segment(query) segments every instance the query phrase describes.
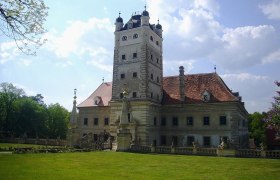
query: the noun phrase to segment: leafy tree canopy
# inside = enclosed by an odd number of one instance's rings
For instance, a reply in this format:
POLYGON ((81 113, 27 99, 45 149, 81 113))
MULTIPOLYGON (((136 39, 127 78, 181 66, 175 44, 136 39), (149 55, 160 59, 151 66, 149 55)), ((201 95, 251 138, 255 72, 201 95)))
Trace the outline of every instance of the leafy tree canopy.
POLYGON ((26 54, 32 55, 36 55, 36 49, 38 48, 46 42, 46 39, 43 39, 42 36, 47 30, 43 27, 44 20, 45 21, 48 14, 48 7, 44 4, 43 0, 0 0, 0 33, 10 38, 14 39, 17 46, 20 50, 26 54))
MULTIPOLYGON (((274 102, 272 102, 272 107, 267 114, 267 118, 265 120, 267 124, 267 127, 270 128, 274 129, 278 132, 277 135, 279 138, 280 134, 280 91, 278 90, 277 92, 276 90, 277 96, 274 97, 274 102)), ((279 89, 280 86, 280 82, 278 81, 276 81, 275 83, 279 89)))

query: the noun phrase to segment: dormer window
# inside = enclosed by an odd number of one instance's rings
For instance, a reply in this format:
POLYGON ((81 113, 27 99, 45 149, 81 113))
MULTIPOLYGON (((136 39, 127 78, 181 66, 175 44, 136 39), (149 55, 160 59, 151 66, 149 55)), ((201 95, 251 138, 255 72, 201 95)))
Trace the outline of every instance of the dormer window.
POLYGON ((96 96, 95 98, 94 96, 94 105, 98 105, 100 103, 101 99, 101 97, 100 96, 96 96))
POLYGON ((210 93, 208 91, 204 91, 204 93, 202 95, 202 99, 205 103, 206 102, 210 101, 210 93))
POLYGON ((123 36, 122 39, 122 41, 126 41, 127 40, 127 36, 123 36))

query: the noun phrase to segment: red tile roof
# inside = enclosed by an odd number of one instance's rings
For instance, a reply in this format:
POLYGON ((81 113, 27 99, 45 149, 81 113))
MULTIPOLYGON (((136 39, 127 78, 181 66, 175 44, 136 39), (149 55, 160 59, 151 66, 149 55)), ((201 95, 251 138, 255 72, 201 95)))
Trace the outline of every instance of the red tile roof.
MULTIPOLYGON (((233 95, 233 94, 220 77, 215 73, 208 73, 206 74, 198 74, 184 75, 185 85, 185 99, 184 103, 200 103, 204 102, 202 99, 202 94, 206 91, 210 92, 211 98, 209 102, 220 102, 239 101, 239 98, 233 95)), ((182 103, 180 100, 180 93, 179 86, 180 82, 179 80, 179 76, 172 76, 168 77, 163 77, 163 99, 162 104, 173 104, 182 103)))
MULTIPOLYGON (((194 74, 184 75, 185 85, 185 100, 183 103, 203 103, 202 95, 205 91, 209 92, 211 97, 209 102, 227 102, 240 101, 239 97, 235 96, 220 77, 217 73, 207 73, 205 74, 194 74)), ((110 100, 112 96, 112 83, 110 82, 108 83, 103 83, 84 101, 78 105, 78 108, 83 107, 104 106, 108 106, 110 100)), ((163 77, 163 95, 162 104, 177 104, 181 103, 180 98, 180 93, 179 86, 180 82, 179 80, 179 76, 172 76, 168 77, 163 77)))
POLYGON ((102 83, 87 99, 77 106, 78 108, 83 107, 103 106, 108 106, 110 99, 111 101, 112 93, 112 83, 110 82, 105 82, 107 83, 102 83))

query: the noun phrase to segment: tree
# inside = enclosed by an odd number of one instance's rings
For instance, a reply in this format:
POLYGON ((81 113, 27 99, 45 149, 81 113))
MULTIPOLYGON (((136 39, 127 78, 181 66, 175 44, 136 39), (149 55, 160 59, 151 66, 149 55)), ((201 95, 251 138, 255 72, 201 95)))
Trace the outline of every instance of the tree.
MULTIPOLYGON (((274 101, 273 103, 272 101, 272 108, 268 111, 267 116, 267 118, 265 120, 268 128, 270 128, 276 130, 276 134, 277 138, 280 138, 279 135, 280 137, 280 91, 276 91, 277 95, 278 96, 273 97, 274 101)), ((276 81, 275 84, 278 86, 276 87, 280 87, 280 81, 276 81)))
POLYGON ((10 83, 1 83, 0 86, 0 103, 1 101, 0 108, 0 131, 5 132, 7 133, 11 131, 12 127, 12 121, 14 117, 13 118, 14 104, 15 100, 23 96, 25 93, 21 88, 17 88, 17 87, 10 83))
POLYGON ((18 136, 27 135, 27 137, 33 137, 31 138, 40 137, 46 137, 47 135, 46 123, 48 119, 48 115, 46 107, 41 105, 37 102, 32 99, 32 97, 24 97, 16 100, 14 104, 15 112, 15 121, 13 124, 13 129, 12 129, 15 135, 18 136))
POLYGON ((256 112, 254 113, 249 115, 248 119, 249 123, 248 127, 250 135, 250 138, 254 138, 255 144, 258 146, 260 146, 260 143, 264 143, 265 139, 265 122, 263 120, 266 115, 267 114, 263 113, 256 112))
POLYGON ((44 4, 43 0, 0 0, 0 32, 8 37, 13 39, 18 47, 23 53, 31 55, 36 55, 36 49, 38 48, 46 42, 46 39, 42 39, 42 35, 47 31, 43 26, 44 21, 45 21, 48 14, 48 7, 44 4))
POLYGON ((66 139, 67 128, 68 130, 69 117, 70 115, 68 111, 57 103, 56 104, 52 104, 48 106, 48 115, 49 117, 47 125, 48 127, 49 133, 49 137, 52 138, 57 138, 59 137, 64 139, 65 137, 66 139))

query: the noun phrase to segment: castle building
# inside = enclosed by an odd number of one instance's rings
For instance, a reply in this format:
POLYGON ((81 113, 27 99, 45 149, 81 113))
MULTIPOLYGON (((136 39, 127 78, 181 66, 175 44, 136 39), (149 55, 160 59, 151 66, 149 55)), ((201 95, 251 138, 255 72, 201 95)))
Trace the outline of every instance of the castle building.
POLYGON ((149 12, 145 9, 141 14, 133 15, 125 25, 120 15, 116 20, 115 25, 115 40, 113 66, 113 82, 104 82, 85 100, 77 106, 78 115, 76 111, 76 94, 75 94, 71 121, 70 138, 71 145, 78 144, 82 137, 89 133, 93 134, 95 140, 100 133, 107 131, 117 141, 120 130, 121 124, 124 124, 130 135, 130 141, 137 144, 144 145, 168 146, 172 144, 176 146, 192 146, 192 142, 196 142, 200 147, 216 147, 220 144, 221 138, 229 140, 234 146, 239 148, 247 146, 248 141, 247 112, 239 94, 231 91, 217 73, 191 74, 185 74, 183 65, 179 67, 179 74, 175 76, 163 77, 163 71, 162 26, 158 23, 153 25, 149 21, 149 12), (124 98, 127 100, 124 106, 124 98))

